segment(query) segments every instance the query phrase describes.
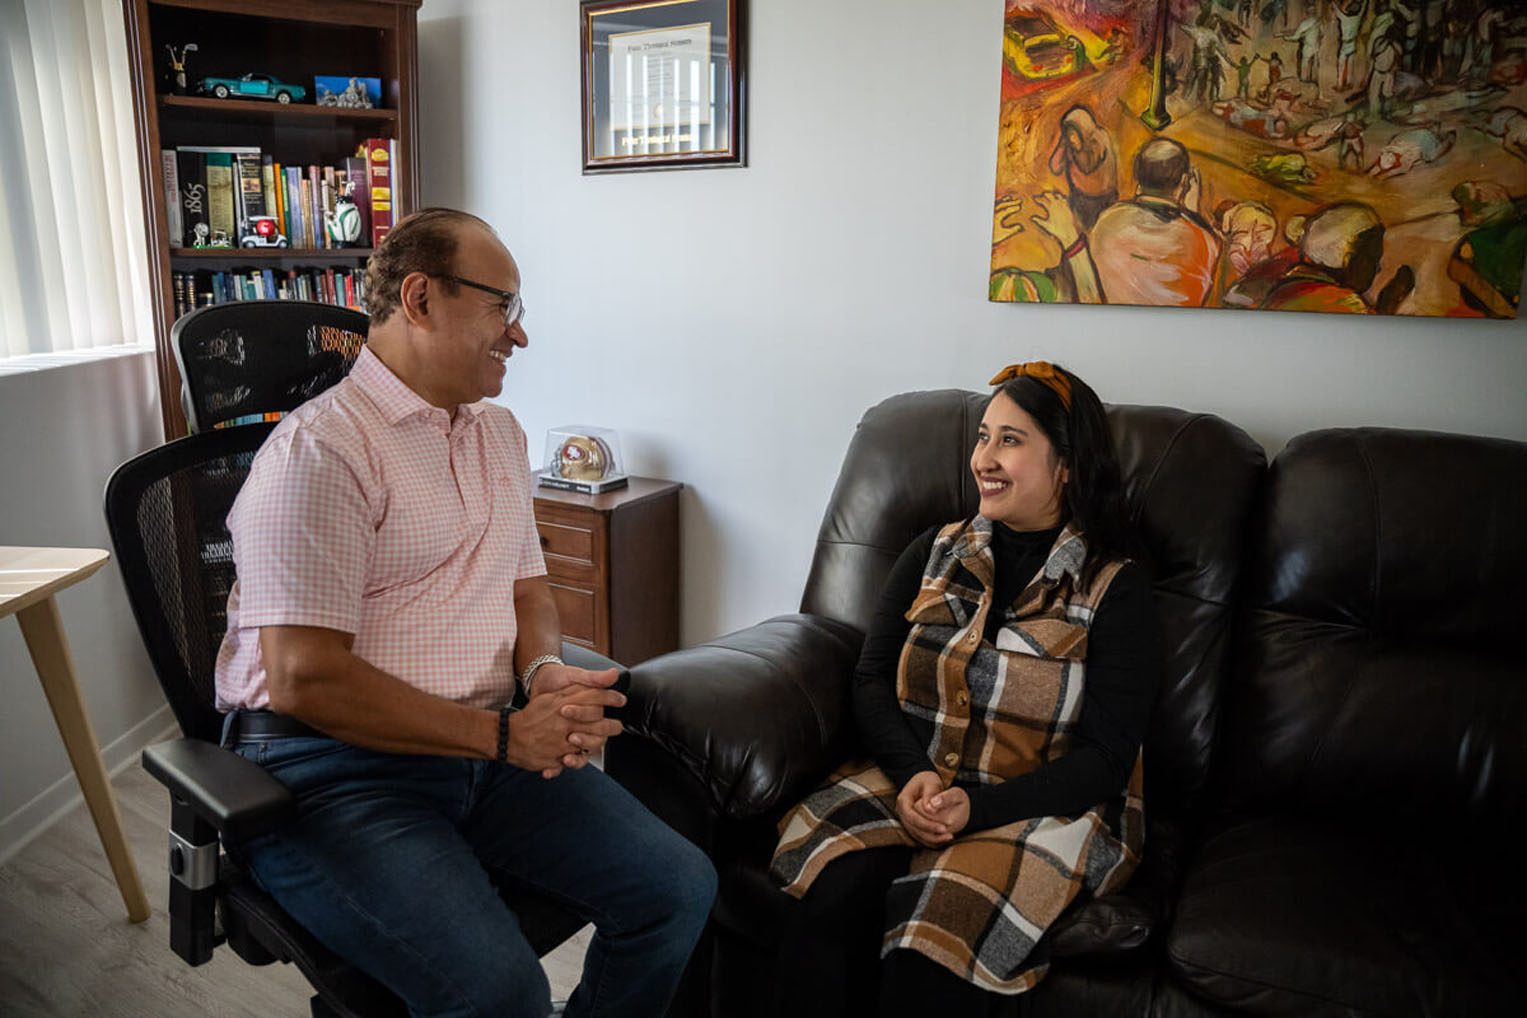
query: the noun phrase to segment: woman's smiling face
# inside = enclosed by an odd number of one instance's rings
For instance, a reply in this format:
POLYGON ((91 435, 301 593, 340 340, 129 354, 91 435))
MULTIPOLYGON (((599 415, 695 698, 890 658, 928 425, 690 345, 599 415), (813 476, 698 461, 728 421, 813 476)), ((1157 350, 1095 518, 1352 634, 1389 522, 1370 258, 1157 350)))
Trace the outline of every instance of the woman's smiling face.
POLYGON ((980 511, 983 516, 1022 531, 1043 530, 1059 525, 1062 514, 1062 491, 1069 474, 1055 453, 1053 445, 1031 416, 1001 391, 990 402, 983 417, 969 463, 980 493, 980 511))

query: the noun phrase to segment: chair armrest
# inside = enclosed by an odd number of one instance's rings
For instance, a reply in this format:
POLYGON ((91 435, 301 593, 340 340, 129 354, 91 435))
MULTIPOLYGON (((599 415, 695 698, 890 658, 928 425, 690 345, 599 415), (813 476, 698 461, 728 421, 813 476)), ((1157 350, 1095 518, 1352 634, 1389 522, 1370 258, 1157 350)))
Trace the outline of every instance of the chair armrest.
POLYGON ((674 652, 633 667, 625 724, 631 733, 651 741, 672 757, 706 789, 717 814, 746 820, 785 804, 847 754, 852 740, 849 694, 862 636, 851 626, 824 617, 796 614, 778 617, 696 647, 674 652))
POLYGON ((202 740, 182 738, 150 746, 141 753, 145 770, 167 787, 175 798, 188 804, 195 814, 235 844, 281 826, 296 815, 295 800, 288 789, 258 765, 233 752, 202 740))

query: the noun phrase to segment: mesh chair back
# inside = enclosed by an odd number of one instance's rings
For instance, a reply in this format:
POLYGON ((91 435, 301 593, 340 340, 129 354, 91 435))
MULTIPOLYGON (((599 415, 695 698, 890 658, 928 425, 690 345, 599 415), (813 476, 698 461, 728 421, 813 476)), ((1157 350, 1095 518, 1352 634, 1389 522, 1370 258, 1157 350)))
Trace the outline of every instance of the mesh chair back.
POLYGON ((280 300, 232 302, 199 309, 180 318, 172 328, 171 343, 182 379, 182 400, 188 426, 193 433, 230 425, 277 419, 339 381, 348 373, 365 341, 369 320, 365 314, 347 308, 315 302, 280 300))
POLYGON ((260 424, 192 435, 144 453, 120 466, 109 480, 106 493, 107 524, 135 618, 161 686, 186 736, 217 742, 221 720, 214 699, 214 663, 227 625, 226 608, 235 572, 226 518, 257 451, 275 424, 260 424))

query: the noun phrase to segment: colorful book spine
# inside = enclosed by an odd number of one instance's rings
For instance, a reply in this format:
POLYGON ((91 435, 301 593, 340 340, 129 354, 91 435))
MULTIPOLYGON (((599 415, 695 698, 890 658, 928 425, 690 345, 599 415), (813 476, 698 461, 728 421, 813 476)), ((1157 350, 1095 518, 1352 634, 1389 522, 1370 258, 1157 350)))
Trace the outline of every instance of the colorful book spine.
POLYGON ((305 222, 302 215, 298 182, 298 170, 294 167, 284 167, 286 193, 290 227, 288 234, 290 244, 294 247, 305 247, 305 222))
POLYGON ((314 216, 315 212, 314 199, 311 181, 304 178, 299 182, 302 217, 304 222, 303 239, 303 247, 314 248, 318 247, 314 230, 314 216))
POLYGON ((371 210, 372 247, 378 246, 393 226, 393 180, 390 143, 388 139, 376 138, 365 141, 368 188, 371 210))
POLYGON ((281 163, 274 161, 272 169, 272 191, 276 205, 276 215, 283 235, 287 236, 290 244, 291 232, 287 204, 285 198, 285 190, 284 171, 281 163))
POLYGON ((323 217, 323 208, 321 190, 321 181, 317 174, 312 172, 317 167, 311 167, 305 183, 310 196, 309 200, 312 207, 312 213, 310 219, 310 240, 312 248, 319 249, 326 247, 323 217))

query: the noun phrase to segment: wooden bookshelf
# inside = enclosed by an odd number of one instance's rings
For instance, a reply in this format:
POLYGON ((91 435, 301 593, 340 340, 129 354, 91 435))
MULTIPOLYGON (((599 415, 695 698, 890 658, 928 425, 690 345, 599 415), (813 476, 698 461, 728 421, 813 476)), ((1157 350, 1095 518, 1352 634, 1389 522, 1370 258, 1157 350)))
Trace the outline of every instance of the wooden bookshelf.
POLYGON ((206 96, 160 96, 159 102, 163 111, 191 110, 229 120, 238 119, 259 122, 271 119, 294 118, 298 120, 309 119, 328 119, 340 121, 363 121, 373 123, 389 123, 398 120, 398 111, 389 109, 352 109, 319 106, 300 103, 282 105, 267 101, 210 98, 206 96))
POLYGON ((307 248, 289 248, 281 249, 259 248, 180 248, 170 248, 170 256, 173 262, 183 259, 203 261, 298 262, 304 263, 334 261, 345 262, 364 261, 373 252, 373 248, 319 249, 307 248))
POLYGON ((199 270, 294 269, 310 266, 360 269, 373 249, 253 248, 171 248, 161 150, 187 146, 255 146, 288 166, 336 165, 370 137, 394 139, 393 194, 395 219, 419 207, 417 160, 417 0, 123 0, 132 69, 136 138, 143 175, 142 191, 163 421, 167 440, 187 433, 180 400, 180 379, 169 343, 175 308, 173 273, 199 270), (218 99, 194 94, 197 80, 205 75, 234 77, 252 72, 269 74, 308 90, 303 100, 287 104, 251 99, 218 99), (378 109, 352 109, 315 105, 314 75, 379 77, 383 91, 378 109), (189 95, 173 95, 166 44, 199 46, 185 61, 189 95))

